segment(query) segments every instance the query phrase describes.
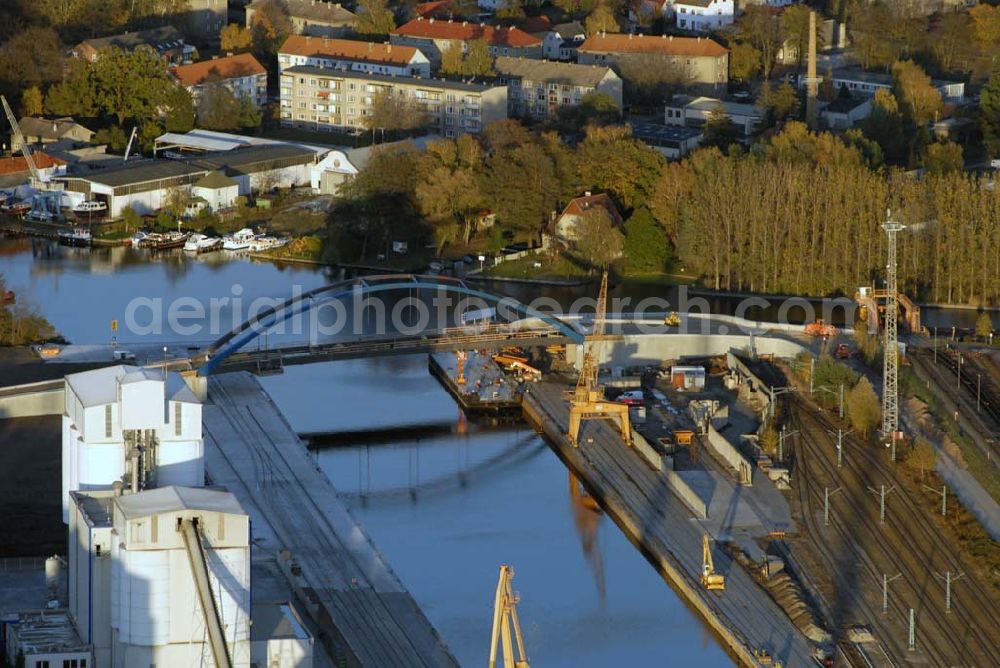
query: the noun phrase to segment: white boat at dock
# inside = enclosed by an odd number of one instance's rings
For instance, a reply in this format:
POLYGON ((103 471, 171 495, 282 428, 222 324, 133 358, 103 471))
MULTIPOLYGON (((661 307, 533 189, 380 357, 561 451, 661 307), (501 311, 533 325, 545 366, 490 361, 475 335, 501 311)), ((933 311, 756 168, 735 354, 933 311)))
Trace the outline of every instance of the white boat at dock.
POLYGON ((244 228, 232 234, 223 237, 223 249, 231 251, 248 250, 256 236, 252 230, 248 228, 244 228))
POLYGON ((259 235, 250 242, 249 249, 252 252, 260 252, 269 250, 283 246, 288 243, 288 239, 280 239, 276 237, 270 236, 259 235))
POLYGON ((187 252, 191 252, 200 253, 209 252, 220 249, 223 244, 223 240, 217 237, 212 237, 198 233, 194 233, 183 246, 183 250, 187 252))

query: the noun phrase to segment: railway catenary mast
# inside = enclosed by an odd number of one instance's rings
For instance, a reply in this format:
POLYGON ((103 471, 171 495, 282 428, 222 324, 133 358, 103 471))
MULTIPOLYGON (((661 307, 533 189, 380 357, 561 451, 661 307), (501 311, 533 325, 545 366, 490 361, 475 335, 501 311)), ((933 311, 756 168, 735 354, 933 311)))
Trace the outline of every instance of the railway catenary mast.
POLYGON ((886 273, 887 277, 883 357, 884 362, 882 408, 882 437, 891 441, 897 437, 898 425, 898 373, 899 357, 897 324, 898 320, 897 253, 896 236, 907 226, 892 220, 891 211, 887 211, 886 221, 882 226, 887 234, 888 243, 886 273))

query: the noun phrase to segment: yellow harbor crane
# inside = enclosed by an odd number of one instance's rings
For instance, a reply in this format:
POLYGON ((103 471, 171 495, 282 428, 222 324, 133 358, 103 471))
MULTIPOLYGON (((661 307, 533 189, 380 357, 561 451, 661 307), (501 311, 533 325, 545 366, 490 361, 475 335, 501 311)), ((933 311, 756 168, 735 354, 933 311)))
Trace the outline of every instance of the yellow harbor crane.
POLYGON ((711 553, 708 534, 703 534, 703 539, 702 543, 703 551, 701 584, 708 590, 725 590, 725 576, 715 572, 713 559, 711 553))
POLYGON ((605 400, 604 388, 598 383, 600 343, 611 338, 605 332, 608 283, 608 273, 605 268, 596 307, 592 333, 585 337, 583 362, 577 384, 570 397, 570 408, 568 438, 573 445, 577 447, 582 420, 606 419, 617 422, 622 438, 628 446, 632 443, 628 405, 605 400))
POLYGON ((489 668, 496 668, 497 663, 496 654, 498 639, 502 642, 503 668, 529 668, 518 618, 516 607, 519 599, 512 589, 511 582, 515 574, 512 567, 504 564, 500 566, 499 577, 495 598, 489 661, 489 668), (512 639, 517 641, 517 657, 515 657, 512 639))

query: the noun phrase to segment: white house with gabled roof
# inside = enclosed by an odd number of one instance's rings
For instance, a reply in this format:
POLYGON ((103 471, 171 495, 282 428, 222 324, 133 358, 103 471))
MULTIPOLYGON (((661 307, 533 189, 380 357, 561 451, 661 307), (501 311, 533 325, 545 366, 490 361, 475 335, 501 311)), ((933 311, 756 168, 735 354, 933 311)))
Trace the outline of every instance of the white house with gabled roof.
POLYGON ((676 0, 671 4, 677 28, 693 32, 703 33, 712 31, 733 23, 735 14, 735 4, 733 0, 676 0))

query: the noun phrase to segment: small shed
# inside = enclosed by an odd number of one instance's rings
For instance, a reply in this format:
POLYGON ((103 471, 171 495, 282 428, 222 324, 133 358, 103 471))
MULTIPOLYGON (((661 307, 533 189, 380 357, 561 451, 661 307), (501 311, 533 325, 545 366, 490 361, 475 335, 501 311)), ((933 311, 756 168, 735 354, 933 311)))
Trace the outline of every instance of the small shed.
POLYGON ((236 200, 239 195, 239 185, 236 180, 217 171, 211 171, 193 184, 191 190, 192 197, 205 199, 209 209, 213 211, 232 207, 236 205, 236 200))
POLYGON ((686 390, 700 390, 704 389, 706 380, 706 372, 705 368, 698 366, 672 366, 670 370, 671 384, 674 388, 686 390))

